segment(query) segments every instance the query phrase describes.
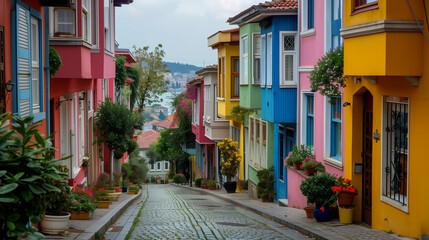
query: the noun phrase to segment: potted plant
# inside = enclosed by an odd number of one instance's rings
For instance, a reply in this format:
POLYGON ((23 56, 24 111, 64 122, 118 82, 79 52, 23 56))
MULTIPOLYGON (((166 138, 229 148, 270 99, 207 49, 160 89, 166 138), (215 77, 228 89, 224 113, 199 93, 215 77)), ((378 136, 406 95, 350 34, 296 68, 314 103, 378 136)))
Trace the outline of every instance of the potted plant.
POLYGON ((81 166, 85 168, 89 166, 90 157, 88 155, 84 155, 86 156, 82 157, 82 162, 81 166))
POLYGON ((128 180, 125 180, 121 182, 122 192, 127 192, 129 185, 130 187, 133 183, 128 180))
POLYGON ((71 208, 70 206, 71 212, 71 220, 86 220, 90 218, 90 214, 92 214, 97 207, 97 205, 94 201, 93 196, 89 195, 91 194, 82 189, 78 189, 71 193, 69 197, 69 201, 71 201, 71 208))
POLYGON ((0 127, 0 199, 0 239, 16 239, 24 236, 29 239, 39 239, 45 237, 38 230, 29 223, 36 224, 40 222, 44 212, 45 204, 44 204, 46 193, 61 191, 50 183, 55 180, 61 180, 63 173, 58 170, 61 161, 54 158, 55 149, 51 141, 51 136, 44 136, 40 135, 38 130, 40 123, 33 123, 33 115, 23 119, 10 113, 0 114, 0 126, 5 126, 7 121, 14 122, 10 127, 0 127))
POLYGON ((227 177, 227 182, 223 183, 227 193, 235 193, 236 191, 237 185, 236 181, 232 182, 231 179, 237 174, 239 165, 241 158, 240 153, 238 149, 238 142, 233 142, 231 138, 226 138, 217 144, 221 153, 222 159, 220 163, 222 176, 223 175, 227 177))
POLYGON ((137 186, 134 185, 130 186, 128 190, 128 194, 132 194, 130 195, 136 194, 140 191, 139 190, 138 186, 137 186))
MULTIPOLYGON (((54 234, 59 234, 60 232, 64 232, 67 226, 67 223, 70 217, 70 201, 68 201, 69 195, 71 194, 66 175, 62 175, 65 176, 60 180, 52 181, 50 184, 61 191, 55 192, 50 192, 45 195, 45 215, 40 224, 41 230, 43 233, 54 234)), ((63 172, 67 174, 68 170, 65 166, 58 170, 63 172)))
POLYGON ((111 201, 111 197, 109 197, 107 191, 104 189, 100 189, 94 192, 94 198, 97 202, 98 208, 109 208, 111 201))
POLYGON ((356 194, 357 196, 357 189, 351 184, 351 180, 349 179, 345 179, 344 177, 340 176, 339 178, 335 180, 335 185, 336 186, 332 187, 332 191, 336 194, 339 207, 340 206, 349 206, 353 204, 353 199, 356 194))
POLYGON ((208 189, 207 180, 203 179, 201 183, 201 188, 204 189, 208 189))
POLYGON ((122 173, 115 173, 113 174, 114 180, 113 179, 114 188, 115 192, 120 193, 122 192, 121 186, 122 178, 122 173))
MULTIPOLYGON (((311 84, 311 89, 314 91, 319 91, 322 95, 330 97, 335 96, 341 96, 341 91, 345 86, 345 79, 343 74, 344 62, 344 51, 343 46, 329 51, 318 61, 310 75, 309 79, 311 84)), ((335 104, 332 101, 331 104, 335 104)))
POLYGON ((202 181, 205 179, 201 178, 196 178, 195 183, 195 187, 200 188, 202 185, 202 181))
POLYGON ((302 168, 302 162, 307 159, 314 159, 314 155, 312 153, 312 147, 310 146, 302 145, 300 146, 294 145, 292 150, 289 154, 285 159, 285 165, 289 167, 293 167, 297 170, 301 170, 302 168))
POLYGON ((210 180, 207 185, 209 190, 216 190, 216 188, 217 182, 213 180, 210 180))
POLYGON ((314 212, 313 214, 315 207, 309 203, 307 203, 307 205, 304 209, 306 213, 307 218, 314 218, 314 212))
POLYGON ((315 174, 318 172, 325 172, 325 168, 323 164, 322 163, 315 160, 309 160, 308 158, 306 159, 305 159, 302 165, 303 169, 307 176, 310 176, 315 174))
POLYGON ((271 202, 273 201, 275 196, 274 185, 274 168, 272 167, 268 169, 262 169, 256 173, 259 181, 257 185, 257 194, 258 198, 261 198, 262 202, 271 202))
POLYGON ((335 202, 335 193, 332 192, 332 188, 335 184, 336 177, 326 173, 311 176, 301 182, 300 189, 303 195, 307 197, 307 203, 315 203, 316 207, 313 212, 315 217, 317 221, 326 221, 330 220, 331 210, 330 206, 335 202))
POLYGON ((98 175, 95 187, 97 189, 105 189, 109 188, 111 183, 110 179, 110 175, 109 174, 104 172, 105 173, 101 173, 98 175))
POLYGON ((168 172, 167 176, 168 174, 168 183, 173 183, 173 181, 174 173, 168 172))

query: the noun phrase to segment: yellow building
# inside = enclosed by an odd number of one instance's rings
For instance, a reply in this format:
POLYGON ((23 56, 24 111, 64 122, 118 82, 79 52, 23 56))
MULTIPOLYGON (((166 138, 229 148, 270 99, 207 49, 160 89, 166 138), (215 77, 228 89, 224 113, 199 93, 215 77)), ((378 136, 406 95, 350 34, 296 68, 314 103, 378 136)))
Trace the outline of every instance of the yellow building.
POLYGON ((423 235, 429 235, 429 191, 427 191, 427 157, 429 129, 429 85, 425 83, 425 79, 429 79, 429 63, 429 37, 427 17, 429 13, 424 11, 423 1, 413 0, 355 0, 353 1, 344 1, 344 28, 340 30, 344 41, 344 75, 348 77, 344 91, 345 121, 345 142, 346 146, 345 165, 345 174, 358 188, 359 193, 355 200, 354 220, 365 222, 375 229, 394 232, 401 235, 417 238, 423 235))
MULTIPOLYGON (((232 108, 239 105, 239 92, 240 88, 239 69, 239 28, 221 31, 220 31, 208 37, 208 46, 218 50, 218 73, 216 106, 218 116, 222 118, 230 121, 230 138, 235 141, 239 142, 240 153, 243 160, 243 151, 244 147, 243 134, 243 123, 237 122, 233 120, 231 113, 232 108)), ((239 177, 237 188, 237 192, 241 192, 242 190, 244 178, 244 161, 242 160, 240 164, 239 177)))

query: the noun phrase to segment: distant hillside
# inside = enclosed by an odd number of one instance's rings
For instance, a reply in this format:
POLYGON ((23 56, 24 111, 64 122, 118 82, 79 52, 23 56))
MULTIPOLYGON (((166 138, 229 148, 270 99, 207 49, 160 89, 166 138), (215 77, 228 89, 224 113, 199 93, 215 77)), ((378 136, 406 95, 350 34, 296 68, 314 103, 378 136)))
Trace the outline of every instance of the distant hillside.
POLYGON ((192 71, 196 71, 202 68, 194 65, 178 63, 174 62, 165 62, 168 66, 167 68, 169 69, 171 73, 179 72, 180 73, 188 73, 192 71))

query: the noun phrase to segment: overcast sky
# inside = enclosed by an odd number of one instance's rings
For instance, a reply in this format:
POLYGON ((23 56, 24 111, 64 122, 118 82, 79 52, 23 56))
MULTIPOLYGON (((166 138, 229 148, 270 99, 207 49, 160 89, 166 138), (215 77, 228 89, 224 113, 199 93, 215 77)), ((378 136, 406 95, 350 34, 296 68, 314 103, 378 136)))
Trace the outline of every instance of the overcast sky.
POLYGON ((162 43, 166 54, 165 60, 186 63, 200 66, 217 63, 217 51, 213 50, 207 46, 207 37, 218 31, 238 27, 233 25, 229 25, 226 21, 229 17, 233 16, 249 7, 263 1, 261 0, 134 0, 133 4, 116 7, 116 41, 120 44, 120 48, 129 48, 131 51, 133 44, 139 47, 150 46, 152 50, 158 43, 162 43))

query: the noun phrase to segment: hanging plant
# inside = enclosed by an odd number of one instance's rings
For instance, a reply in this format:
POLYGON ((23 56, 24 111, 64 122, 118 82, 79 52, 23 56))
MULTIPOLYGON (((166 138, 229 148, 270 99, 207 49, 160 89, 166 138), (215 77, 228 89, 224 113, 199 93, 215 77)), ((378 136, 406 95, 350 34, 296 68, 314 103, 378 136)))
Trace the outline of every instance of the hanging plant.
POLYGON ((50 47, 49 50, 49 61, 50 77, 52 78, 56 73, 58 71, 62 64, 61 58, 58 52, 52 47, 50 47))
POLYGON ((243 122, 245 117, 245 115, 249 115, 255 111, 251 110, 250 110, 242 108, 241 109, 239 105, 233 107, 230 112, 233 118, 233 120, 240 122, 243 122))
MULTIPOLYGON (((310 74, 311 89, 314 91, 319 91, 320 94, 330 97, 337 96, 341 96, 341 89, 345 87, 345 78, 343 77, 344 61, 344 52, 343 47, 330 51, 318 61, 314 69, 310 74)), ((336 101, 331 99, 330 103, 334 105, 336 101)))

